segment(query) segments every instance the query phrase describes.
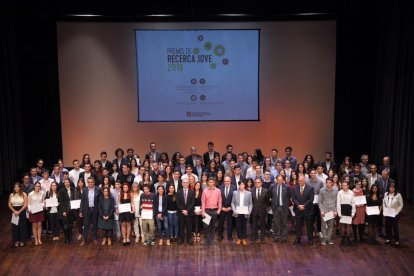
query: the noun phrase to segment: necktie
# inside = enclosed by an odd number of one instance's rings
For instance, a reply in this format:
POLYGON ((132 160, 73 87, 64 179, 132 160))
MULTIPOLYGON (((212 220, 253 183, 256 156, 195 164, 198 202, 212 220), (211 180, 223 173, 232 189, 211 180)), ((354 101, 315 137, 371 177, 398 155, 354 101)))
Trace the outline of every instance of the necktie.
POLYGON ((260 197, 261 193, 261 189, 259 189, 258 194, 258 199, 260 197))
POLYGON ((282 185, 280 185, 279 188, 279 206, 282 206, 282 185))
POLYGON ((300 194, 302 197, 303 193, 303 187, 301 187, 300 190, 300 194))
POLYGON ((184 190, 184 194, 185 204, 187 203, 187 190, 188 189, 184 190))
POLYGON ((228 196, 228 189, 230 188, 226 187, 225 197, 227 198, 228 196))

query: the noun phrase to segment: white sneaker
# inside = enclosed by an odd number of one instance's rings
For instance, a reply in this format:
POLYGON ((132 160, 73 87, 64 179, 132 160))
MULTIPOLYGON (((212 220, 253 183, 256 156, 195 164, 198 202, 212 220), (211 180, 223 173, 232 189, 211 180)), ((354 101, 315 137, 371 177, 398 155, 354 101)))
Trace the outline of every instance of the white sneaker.
POLYGON ((320 232, 318 233, 320 238, 322 239, 323 237, 322 233, 320 232))

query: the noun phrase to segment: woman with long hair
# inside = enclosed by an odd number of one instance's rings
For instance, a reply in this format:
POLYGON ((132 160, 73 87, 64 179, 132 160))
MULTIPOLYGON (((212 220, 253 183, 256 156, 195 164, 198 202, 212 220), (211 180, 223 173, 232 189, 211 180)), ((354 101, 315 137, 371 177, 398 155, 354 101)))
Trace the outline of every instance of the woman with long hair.
MULTIPOLYGON (((379 215, 367 215, 366 220, 368 223, 368 242, 371 244, 378 244, 378 242, 376 238, 379 221, 380 218, 379 215)), ((378 188, 377 184, 373 184, 370 189, 369 195, 367 197, 367 202, 366 206, 369 207, 377 206, 381 211, 382 205, 382 198, 378 188)))
MULTIPOLYGON (((54 207, 48 207, 47 210, 47 215, 49 219, 51 231, 52 231, 52 241, 55 241, 54 242, 59 240, 60 226, 58 215, 58 211, 57 206, 52 206, 54 207)), ((50 190, 46 192, 46 195, 45 200, 50 199, 54 199, 58 200, 58 193, 57 186, 56 182, 53 181, 50 186, 50 190)))
POLYGON ((120 192, 118 201, 120 205, 123 204, 131 204, 131 207, 131 211, 129 212, 123 212, 121 213, 118 206, 119 217, 119 221, 121 224, 121 229, 123 241, 123 245, 129 245, 130 243, 131 227, 131 223, 134 219, 135 215, 134 214, 134 207, 131 203, 131 195, 129 190, 129 186, 126 182, 122 186, 121 192, 120 192))
POLYGON ((15 182, 13 188, 13 192, 9 195, 8 206, 11 211, 13 216, 14 216, 15 222, 12 221, 12 240, 15 247, 24 247, 25 243, 29 238, 28 234, 26 213, 26 209, 28 205, 28 199, 26 194, 22 190, 19 182, 15 182))
POLYGON ((399 229, 398 224, 403 206, 403 200, 401 194, 397 190, 395 183, 390 183, 387 191, 384 197, 383 204, 384 208, 390 208, 394 214, 394 216, 390 215, 391 216, 385 215, 385 219, 386 237, 385 244, 387 245, 391 244, 392 240, 394 240, 394 246, 399 247, 400 243, 399 242, 399 229))
POLYGON ((157 228, 157 232, 159 239, 159 246, 163 245, 163 240, 165 237, 166 241, 166 245, 170 245, 170 240, 166 237, 168 237, 168 227, 167 206, 168 202, 167 201, 167 196, 165 192, 165 189, 163 185, 158 185, 154 202, 153 206, 154 210, 154 215, 156 223, 157 228))
POLYGON ((108 244, 109 246, 112 245, 112 233, 114 226, 114 219, 115 203, 113 198, 111 195, 109 187, 104 187, 102 190, 102 194, 99 199, 98 206, 98 228, 103 230, 104 234, 102 242, 102 245, 108 244))
MULTIPOLYGON (((354 238, 354 243, 358 241, 358 233, 359 235, 359 241, 362 242, 364 241, 363 234, 364 236, 365 222, 365 210, 366 212, 365 204, 361 205, 356 205, 356 212, 352 222, 352 227, 354 238)), ((356 197, 361 196, 365 197, 364 191, 362 189, 362 185, 361 180, 357 179, 356 177, 354 184, 355 184, 355 188, 353 190, 355 198, 356 197)))
POLYGON ((178 223, 176 196, 175 186, 173 185, 168 186, 167 209, 168 229, 169 235, 169 240, 170 242, 167 241, 167 246, 171 243, 178 243, 178 232, 179 228, 178 223))
POLYGON ((142 222, 141 217, 139 213, 140 199, 141 195, 143 192, 140 188, 138 183, 134 182, 131 187, 131 193, 132 203, 134 206, 134 213, 135 217, 134 224, 135 242, 138 243, 141 236, 142 244, 144 241, 144 236, 142 230, 142 222))
POLYGON ((195 190, 194 196, 195 194, 195 200, 194 202, 195 210, 193 218, 193 236, 194 242, 200 242, 201 238, 200 237, 202 231, 203 231, 202 227, 203 227, 201 212, 201 201, 203 190, 201 182, 196 182, 194 192, 195 190))
POLYGON ((44 194, 41 188, 41 185, 39 181, 37 181, 34 186, 34 190, 28 194, 28 200, 29 220, 32 224, 32 231, 34 238, 34 244, 35 246, 43 244, 41 240, 42 232, 42 223, 45 219, 43 208, 39 208, 44 206, 44 194))
POLYGON ((341 182, 342 189, 338 192, 337 199, 337 209, 338 215, 341 219, 340 221, 340 225, 342 237, 341 244, 344 245, 350 245, 350 239, 352 218, 355 214, 356 210, 354 200, 354 193, 350 190, 347 182, 341 182), (351 220, 345 222, 345 217, 350 217, 351 220))

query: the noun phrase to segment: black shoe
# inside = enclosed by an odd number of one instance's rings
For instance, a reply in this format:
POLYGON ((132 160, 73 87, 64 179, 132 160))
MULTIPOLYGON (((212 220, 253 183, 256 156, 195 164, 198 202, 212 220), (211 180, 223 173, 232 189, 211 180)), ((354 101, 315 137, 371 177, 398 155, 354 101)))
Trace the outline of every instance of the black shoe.
POLYGON ((228 237, 228 241, 232 242, 233 240, 233 238, 232 237, 228 237))
POLYGON ((273 243, 275 243, 279 242, 279 239, 277 238, 273 238, 273 243))
POLYGON ((308 243, 309 246, 313 246, 313 241, 311 239, 308 243))
POLYGON ((220 237, 216 240, 219 242, 220 242, 224 239, 221 237, 220 237))
POLYGON ((297 239, 293 241, 292 244, 293 245, 300 245, 301 244, 301 240, 297 239))
POLYGON ((178 240, 178 245, 183 245, 184 242, 181 240, 179 242, 178 240))
POLYGON ((191 240, 190 242, 189 240, 188 245, 193 246, 194 246, 194 244, 191 240))
POLYGON ((343 236, 341 240, 341 245, 345 245, 345 237, 343 236))

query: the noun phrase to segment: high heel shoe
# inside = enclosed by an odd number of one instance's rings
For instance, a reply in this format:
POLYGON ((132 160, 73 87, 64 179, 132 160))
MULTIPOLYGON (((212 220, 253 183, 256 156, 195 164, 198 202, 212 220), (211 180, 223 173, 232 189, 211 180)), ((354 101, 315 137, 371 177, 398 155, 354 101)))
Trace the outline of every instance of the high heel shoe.
POLYGON ((103 238, 102 243, 101 245, 105 245, 107 240, 107 238, 103 238))

